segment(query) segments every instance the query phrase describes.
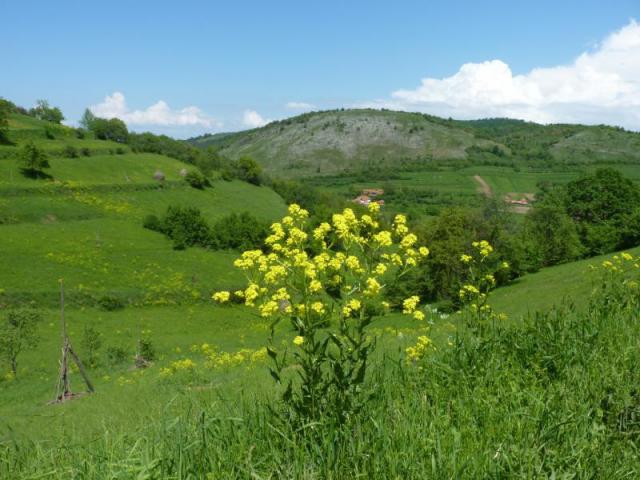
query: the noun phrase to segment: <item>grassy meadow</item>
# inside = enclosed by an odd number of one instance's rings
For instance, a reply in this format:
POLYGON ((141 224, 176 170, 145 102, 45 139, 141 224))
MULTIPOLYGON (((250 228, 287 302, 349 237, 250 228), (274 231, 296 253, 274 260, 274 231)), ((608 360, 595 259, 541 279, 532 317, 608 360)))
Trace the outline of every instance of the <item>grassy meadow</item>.
MULTIPOLYGON (((0 478, 48 479, 389 478, 636 478, 640 473, 638 454, 640 403, 637 396, 640 326, 636 299, 620 277, 603 284, 601 266, 611 255, 555 266, 521 278, 491 293, 490 305, 508 316, 483 336, 474 335, 461 314, 444 314, 429 308, 424 322, 395 313, 375 318, 366 332, 378 342, 362 390, 371 396, 365 411, 343 427, 320 422, 294 426, 275 413, 282 392, 269 375, 267 345, 270 323, 245 306, 213 304, 212 291, 241 288, 244 276, 231 265, 240 252, 188 248, 178 252, 164 235, 142 227, 146 215, 162 215, 169 205, 197 206, 209 223, 229 214, 247 211, 267 222, 286 214, 285 202, 271 189, 213 175, 210 187, 200 190, 187 185, 179 171, 190 166, 167 156, 135 152, 117 143, 75 136, 74 130, 15 114, 10 121, 10 145, 0 145, 0 307, 33 306, 42 311, 38 346, 20 354, 16 378, 3 363, 0 372, 0 478), (56 393, 61 343, 58 279, 64 280, 69 339, 86 365, 97 392, 63 404, 47 405, 56 393), (29 139, 50 152, 50 178, 31 179, 21 174, 13 155, 29 139), (148 368, 134 368, 138 340, 150 340, 156 358, 148 368), (434 341, 427 356, 408 363, 405 350, 426 334, 434 341), (66 146, 89 150, 89 156, 64 157, 66 146), (93 359, 89 359, 88 340, 100 340, 93 359), (162 183, 153 178, 158 170, 166 176, 162 183)), ((567 182, 593 166, 543 170, 488 166, 400 172, 391 179, 369 181, 346 175, 319 177, 307 180, 327 192, 347 199, 361 188, 381 187, 389 190, 389 208, 427 216, 446 206, 475 204, 481 196, 474 175, 481 175, 496 196, 536 192, 538 182, 567 182)), ((275 329, 276 345, 290 346, 295 332, 285 323, 275 329)), ((451 149, 469 143, 469 133, 457 132, 451 149)), ((71 376, 73 391, 84 391, 82 379, 74 369, 71 376)), ((620 166, 630 176, 640 180, 640 168, 620 166)), ((430 131, 446 144, 445 126, 430 131)), ((313 124, 317 132, 337 128, 313 124)))

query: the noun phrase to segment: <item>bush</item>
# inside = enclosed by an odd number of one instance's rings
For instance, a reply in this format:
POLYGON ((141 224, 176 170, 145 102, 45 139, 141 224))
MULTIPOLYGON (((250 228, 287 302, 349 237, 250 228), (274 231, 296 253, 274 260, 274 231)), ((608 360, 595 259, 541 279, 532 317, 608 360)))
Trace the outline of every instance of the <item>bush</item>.
POLYGON ((126 153, 126 151, 121 147, 117 147, 115 151, 117 155, 122 155, 126 153))
POLYGON ((126 125, 122 120, 115 118, 110 119, 96 118, 91 122, 90 127, 96 138, 103 140, 109 140, 121 143, 126 143, 129 135, 126 125))
POLYGON ((70 145, 69 145, 64 148, 63 152, 63 156, 69 158, 77 158, 78 156, 78 151, 74 146, 70 145))
POLYGON ((110 365, 115 366, 124 363, 128 358, 129 353, 124 347, 118 346, 109 346, 106 350, 107 359, 110 365))
POLYGON ((87 147, 82 147, 80 151, 82 155, 83 156, 87 157, 91 156, 91 150, 87 147))
POLYGON ((262 222, 248 212, 244 212, 239 215, 235 214, 231 214, 217 221, 213 226, 211 230, 211 244, 214 249, 253 249, 261 247, 265 238, 268 233, 268 225, 262 222))
POLYGON ((104 295, 98 299, 98 304, 103 310, 108 311, 113 311, 123 309, 125 305, 123 300, 115 295, 111 295, 107 294, 108 295, 104 295))
POLYGON ((169 206, 162 222, 162 231, 173 240, 173 249, 181 250, 189 246, 194 246, 209 247, 211 244, 211 233, 208 225, 202 216, 200 210, 194 207, 189 207, 169 206))
POLYGON ((138 358, 146 362, 150 362, 156 359, 156 353, 155 348, 153 344, 150 339, 143 338, 139 340, 138 345, 138 358))
POLYGON ((161 232, 163 231, 162 221, 155 215, 150 214, 146 216, 143 222, 143 227, 150 230, 161 232))
POLYGON ((55 139, 54 129, 53 131, 53 129, 49 127, 45 127, 44 132, 45 138, 48 139, 55 139))
POLYGON ((194 188, 199 189, 203 189, 210 184, 202 173, 196 170, 191 170, 185 175, 185 180, 188 184, 194 188))
POLYGON ((35 177, 45 176, 42 170, 50 167, 48 160, 48 156, 44 150, 36 146, 33 142, 29 142, 22 148, 18 155, 18 162, 24 174, 28 176, 35 177))
POLYGON ((84 139, 86 135, 86 133, 84 129, 80 128, 76 128, 75 130, 76 138, 80 139, 84 139))

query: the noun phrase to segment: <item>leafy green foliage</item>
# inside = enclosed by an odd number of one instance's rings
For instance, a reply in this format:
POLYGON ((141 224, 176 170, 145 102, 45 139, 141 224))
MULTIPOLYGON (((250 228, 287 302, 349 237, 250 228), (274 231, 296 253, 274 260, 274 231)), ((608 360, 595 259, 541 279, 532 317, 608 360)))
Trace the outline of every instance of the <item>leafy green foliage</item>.
POLYGON ((58 124, 60 124, 65 118, 61 111, 58 107, 51 107, 47 100, 38 100, 36 106, 29 111, 30 115, 31 115, 38 119, 58 124))
POLYGON ((92 324, 86 324, 83 329, 81 344, 82 352, 89 366, 95 366, 98 361, 98 353, 103 345, 103 334, 96 329, 92 324))
POLYGON ((237 214, 233 213, 218 220, 210 227, 203 217, 200 210, 194 207, 169 206, 163 219, 161 219, 153 215, 146 216, 143 226, 148 229, 163 233, 173 240, 175 249, 181 250, 189 246, 198 246, 215 250, 224 249, 247 249, 259 247, 263 242, 267 234, 267 224, 257 219, 247 211, 237 214))
POLYGON ((203 189, 210 184, 207 179, 200 171, 195 170, 191 170, 186 173, 185 180, 191 187, 198 189, 203 189))
POLYGON ((169 206, 163 219, 160 223, 160 231, 173 240, 173 249, 182 250, 189 246, 195 246, 208 247, 211 243, 211 232, 209 227, 198 208, 192 207, 169 206))
POLYGON ((37 311, 25 309, 19 310, 11 310, 5 313, 4 317, 0 323, 0 354, 9 364, 14 377, 18 375, 18 357, 24 350, 35 347, 38 344, 39 338, 37 331, 37 327, 43 317, 37 311))
POLYGON ((239 214, 233 213, 220 219, 214 223, 211 229, 211 246, 215 249, 250 249, 260 247, 263 243, 268 231, 268 226, 266 222, 258 220, 257 218, 248 212, 243 212, 239 214))
POLYGON ((568 183, 566 187, 565 201, 567 213, 573 218, 579 227, 582 239, 590 254, 602 253, 632 246, 623 232, 630 216, 635 216, 640 208, 640 188, 630 180, 624 177, 619 171, 608 168, 598 170, 592 175, 586 175, 579 179, 568 183))
POLYGON ((45 151, 38 147, 35 143, 31 141, 25 144, 20 151, 18 155, 18 163, 23 172, 26 176, 37 177, 44 176, 43 170, 51 167, 48 160, 48 156, 45 151))
POLYGON ((81 119, 79 122, 82 128, 89 131, 92 130, 92 126, 94 121, 95 121, 96 117, 91 110, 87 108, 85 110, 81 119))
POLYGON ((13 104, 10 102, 0 97, 0 143, 6 143, 8 140, 7 135, 9 128, 9 115, 13 110, 13 104))
POLYGON ((129 133, 125 123, 121 120, 116 118, 108 119, 96 118, 91 123, 91 130, 94 134, 96 138, 103 140, 109 140, 121 143, 125 143, 128 141, 129 133))
POLYGON ((526 271, 535 271, 542 267, 567 262, 580 257, 583 251, 576 225, 561 207, 548 204, 543 204, 536 207, 525 217, 521 239, 527 261, 526 271))
POLYGON ((233 165, 236 178, 255 185, 260 185, 262 182, 262 167, 252 158, 247 156, 243 156, 236 161, 233 165))

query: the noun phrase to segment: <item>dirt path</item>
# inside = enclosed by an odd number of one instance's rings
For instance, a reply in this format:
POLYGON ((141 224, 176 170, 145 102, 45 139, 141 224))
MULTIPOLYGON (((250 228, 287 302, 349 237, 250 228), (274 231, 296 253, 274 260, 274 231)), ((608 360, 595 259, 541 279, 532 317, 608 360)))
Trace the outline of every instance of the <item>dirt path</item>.
POLYGON ((478 175, 474 175, 474 179, 478 184, 478 191, 484 195, 485 197, 489 198, 493 197, 493 193, 491 188, 487 183, 482 177, 478 175))

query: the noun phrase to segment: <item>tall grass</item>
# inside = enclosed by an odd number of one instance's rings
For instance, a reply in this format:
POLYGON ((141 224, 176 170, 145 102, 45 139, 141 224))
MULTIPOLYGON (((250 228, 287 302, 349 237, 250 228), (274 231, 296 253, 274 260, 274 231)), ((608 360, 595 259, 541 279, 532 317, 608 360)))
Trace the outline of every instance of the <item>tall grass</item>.
POLYGON ((36 440, 13 439, 0 444, 0 478, 114 478, 177 479, 224 478, 400 478, 638 478, 640 471, 640 321, 637 300, 629 301, 631 293, 611 289, 611 285, 593 295, 585 309, 568 304, 531 316, 518 326, 497 325, 481 339, 463 331, 451 344, 435 350, 420 363, 410 365, 391 354, 374 367, 368 381, 376 392, 365 413, 340 427, 320 422, 295 428, 273 415, 275 392, 265 392, 262 397, 197 400, 191 396, 178 397, 160 417, 148 418, 137 431, 117 432, 105 427, 103 434, 90 441, 80 441, 71 434, 47 445, 36 440))

